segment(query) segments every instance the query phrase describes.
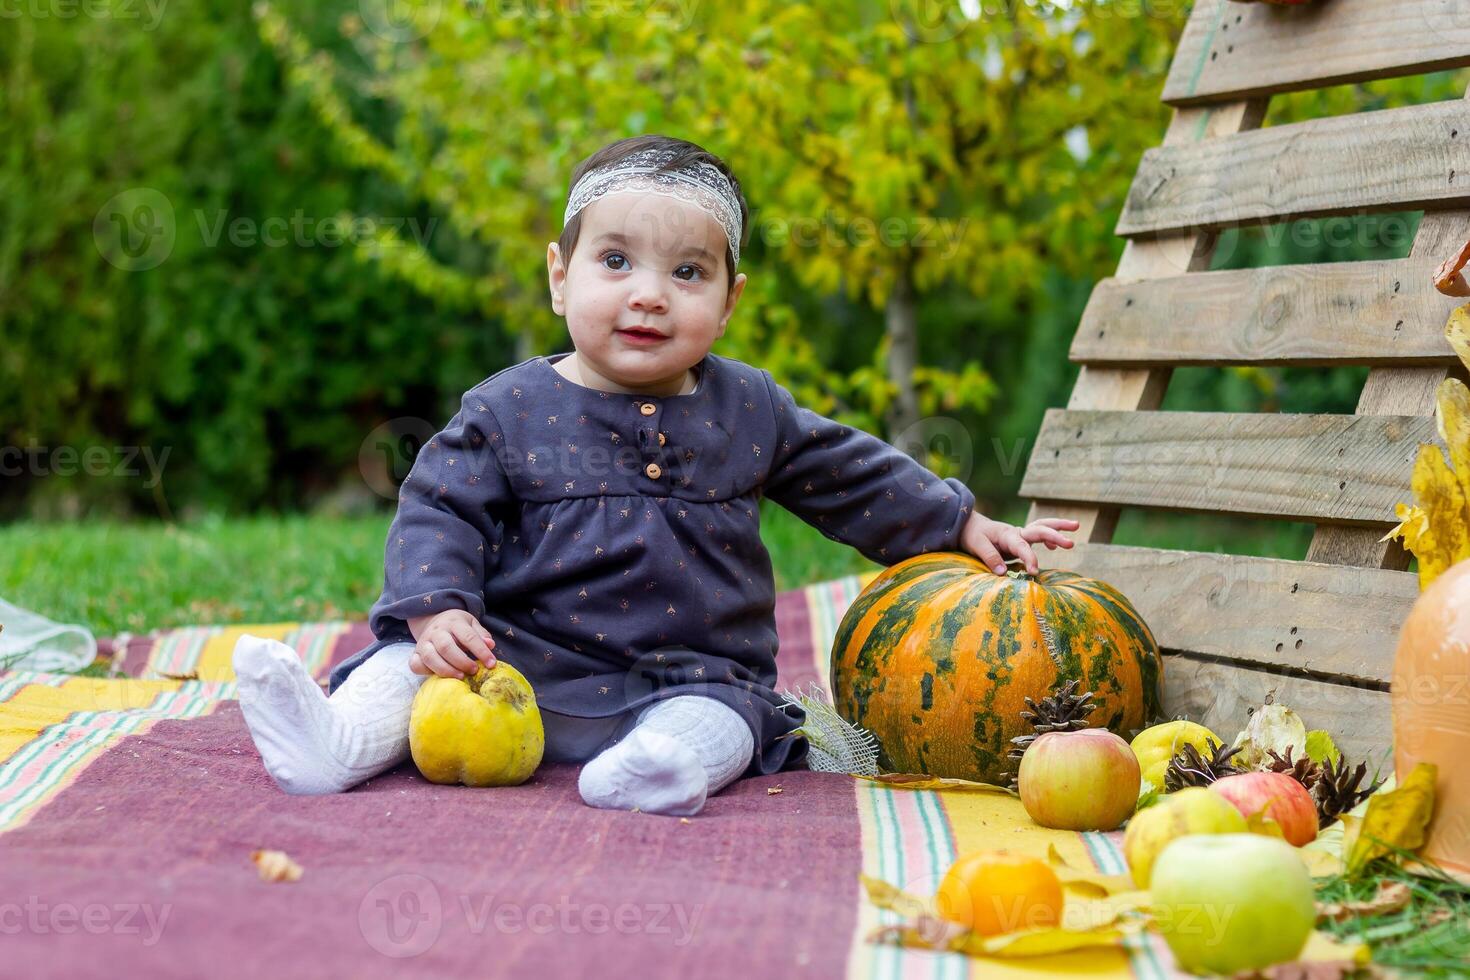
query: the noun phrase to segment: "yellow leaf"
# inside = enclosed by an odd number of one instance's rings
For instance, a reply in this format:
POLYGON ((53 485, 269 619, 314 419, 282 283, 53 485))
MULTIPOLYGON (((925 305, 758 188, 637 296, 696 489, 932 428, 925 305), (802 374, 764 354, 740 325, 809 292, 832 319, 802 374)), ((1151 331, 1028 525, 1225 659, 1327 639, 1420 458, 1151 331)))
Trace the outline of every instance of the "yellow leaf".
POLYGON ((1108 875, 1072 867, 1062 856, 1054 843, 1048 843, 1047 860, 1065 888, 1080 895, 1097 898, 1103 898, 1132 890, 1134 886, 1131 875, 1108 875))
POLYGON ((929 914, 929 906, 926 901, 904 892, 897 887, 883 880, 865 875, 860 875, 860 879, 870 901, 878 908, 894 912, 907 917, 916 917, 929 914))
POLYGON ((1072 930, 1058 927, 1024 930, 985 938, 971 937, 961 949, 968 954, 1003 958, 1041 956, 1088 948, 1117 946, 1125 934, 1142 928, 1141 922, 1084 931, 1072 930))
POLYGON ((1371 796, 1361 825, 1351 847, 1346 865, 1348 874, 1353 875, 1363 870, 1371 861, 1392 853, 1394 849, 1413 852, 1424 845, 1426 830, 1433 813, 1437 767, 1430 763, 1419 763, 1395 790, 1371 796))
POLYGON ((1259 810, 1246 818, 1248 832, 1259 835, 1268 836, 1284 839, 1284 833, 1278 822, 1259 810))
POLYGON ((855 775, 855 778, 868 780, 892 788, 923 790, 997 793, 1011 795, 1011 791, 1001 786, 962 779, 934 777, 922 774, 891 773, 874 776, 855 775))
POLYGON ((1456 309, 1451 315, 1446 327, 1445 335, 1451 346, 1469 371, 1470 369, 1470 304, 1456 309))

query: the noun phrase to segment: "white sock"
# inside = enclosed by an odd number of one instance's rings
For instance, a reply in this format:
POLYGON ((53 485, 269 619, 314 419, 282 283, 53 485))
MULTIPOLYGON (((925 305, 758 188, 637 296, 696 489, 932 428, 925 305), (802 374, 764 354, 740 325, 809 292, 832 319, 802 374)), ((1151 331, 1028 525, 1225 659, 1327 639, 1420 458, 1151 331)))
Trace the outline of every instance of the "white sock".
POLYGON ((426 676, 412 673, 407 666, 414 644, 400 642, 383 648, 354 669, 329 699, 292 648, 280 642, 247 635, 239 638, 233 656, 241 709, 267 772, 286 793, 301 795, 340 792, 396 766, 409 757, 408 732, 412 699, 426 676))
POLYGON ((602 752, 584 766, 579 777, 579 789, 584 802, 593 807, 676 815, 697 815, 708 797, 736 779, 750 762, 755 745, 751 729, 738 713, 718 700, 705 696, 687 695, 659 701, 643 711, 637 725, 627 737, 602 752))

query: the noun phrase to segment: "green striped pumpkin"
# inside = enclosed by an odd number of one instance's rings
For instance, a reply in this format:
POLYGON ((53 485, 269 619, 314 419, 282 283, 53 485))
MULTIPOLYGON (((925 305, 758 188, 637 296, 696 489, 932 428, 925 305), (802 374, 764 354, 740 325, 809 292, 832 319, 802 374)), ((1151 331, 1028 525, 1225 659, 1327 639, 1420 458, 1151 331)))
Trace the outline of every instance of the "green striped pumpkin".
POLYGON ((1035 576, 1013 571, 999 576, 970 555, 943 552, 923 555, 890 567, 871 582, 846 613, 836 635, 831 663, 831 689, 841 717, 872 732, 880 745, 880 764, 885 770, 999 782, 1010 768, 1006 756, 1012 738, 1034 730, 1019 715, 1028 697, 1038 701, 1059 684, 1076 677, 1099 705, 1088 720, 1123 736, 1161 715, 1162 665, 1159 648, 1149 628, 1126 598, 1110 585, 1064 570, 1045 570, 1035 576))

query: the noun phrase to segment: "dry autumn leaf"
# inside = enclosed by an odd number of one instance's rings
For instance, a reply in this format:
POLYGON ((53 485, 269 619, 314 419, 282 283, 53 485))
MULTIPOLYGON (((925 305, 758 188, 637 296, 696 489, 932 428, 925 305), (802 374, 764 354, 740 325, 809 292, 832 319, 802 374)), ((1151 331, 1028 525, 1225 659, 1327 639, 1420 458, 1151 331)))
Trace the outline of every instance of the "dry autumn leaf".
POLYGON ((1462 271, 1470 259, 1470 242, 1466 242, 1455 255, 1442 264, 1434 274, 1434 285, 1438 292, 1451 297, 1470 297, 1470 282, 1466 281, 1462 271))
POLYGON ((1346 871, 1350 876, 1359 873, 1373 860, 1393 853, 1394 849, 1413 852, 1424 845, 1427 828, 1433 813, 1437 767, 1430 763, 1419 763, 1395 790, 1373 795, 1369 800, 1365 814, 1347 851, 1346 871))
MULTIPOLYGON (((1440 384, 1437 394, 1437 423, 1440 436, 1449 452, 1448 461, 1438 444, 1421 444, 1410 483, 1417 504, 1411 508, 1401 503, 1395 508, 1400 523, 1381 539, 1402 538, 1405 548, 1418 558, 1420 590, 1427 588, 1442 572, 1470 556, 1470 521, 1466 504, 1470 499, 1470 390, 1458 380, 1450 377, 1440 384)), ((1470 305, 1453 311, 1444 334, 1459 357, 1470 369, 1470 305)))
POLYGON ((943 791, 992 792, 1011 795, 1011 791, 1002 786, 962 779, 935 777, 923 774, 899 773, 890 773, 876 776, 866 776, 858 775, 854 777, 871 781, 893 788, 943 791))
POLYGON ((257 850, 252 853, 251 857, 256 866, 261 880, 269 882, 294 882, 300 879, 303 873, 302 867, 281 850, 257 850))
POLYGON ((1047 860, 1065 889, 1091 898, 1103 898, 1132 890, 1136 887, 1130 875, 1109 875, 1075 868, 1066 861, 1054 843, 1048 843, 1047 860))
MULTIPOLYGON (((903 921, 877 928, 866 937, 869 941, 890 943, 912 948, 963 953, 967 955, 1003 958, 1049 955, 1083 948, 1118 945, 1124 936, 1142 929, 1147 921, 1137 914, 1146 904, 1148 897, 1144 892, 1119 893, 1105 901, 1076 906, 1075 924, 1020 930, 995 936, 981 936, 958 924, 944 919, 934 913, 929 903, 877 878, 859 876, 870 900, 879 908, 894 912, 903 917, 903 921)), ((1075 906, 1068 904, 1069 914, 1075 906)))
POLYGON ((1386 914, 1406 908, 1412 897, 1412 892, 1405 883, 1396 881, 1380 883, 1377 892, 1367 900, 1324 903, 1319 901, 1317 909, 1319 921, 1343 922, 1353 918, 1386 914))

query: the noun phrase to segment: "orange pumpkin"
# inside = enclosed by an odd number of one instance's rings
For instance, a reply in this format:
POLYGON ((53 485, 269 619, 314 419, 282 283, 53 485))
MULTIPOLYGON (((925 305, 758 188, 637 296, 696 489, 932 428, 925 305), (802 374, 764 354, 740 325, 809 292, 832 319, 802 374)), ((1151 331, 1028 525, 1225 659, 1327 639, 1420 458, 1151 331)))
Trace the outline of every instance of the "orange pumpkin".
POLYGON ((837 633, 832 657, 831 686, 837 711, 848 721, 872 731, 880 746, 880 765, 887 770, 997 782, 1014 766, 1005 758, 1012 738, 1034 731, 1020 716, 1028 697, 1039 701, 1061 683, 1076 677, 1098 706, 1088 720, 1125 736, 1161 714, 1162 664, 1159 647, 1147 625, 1124 596, 1105 583, 1063 570, 998 575, 967 554, 942 552, 922 555, 888 568, 870 584, 847 611, 837 633))

